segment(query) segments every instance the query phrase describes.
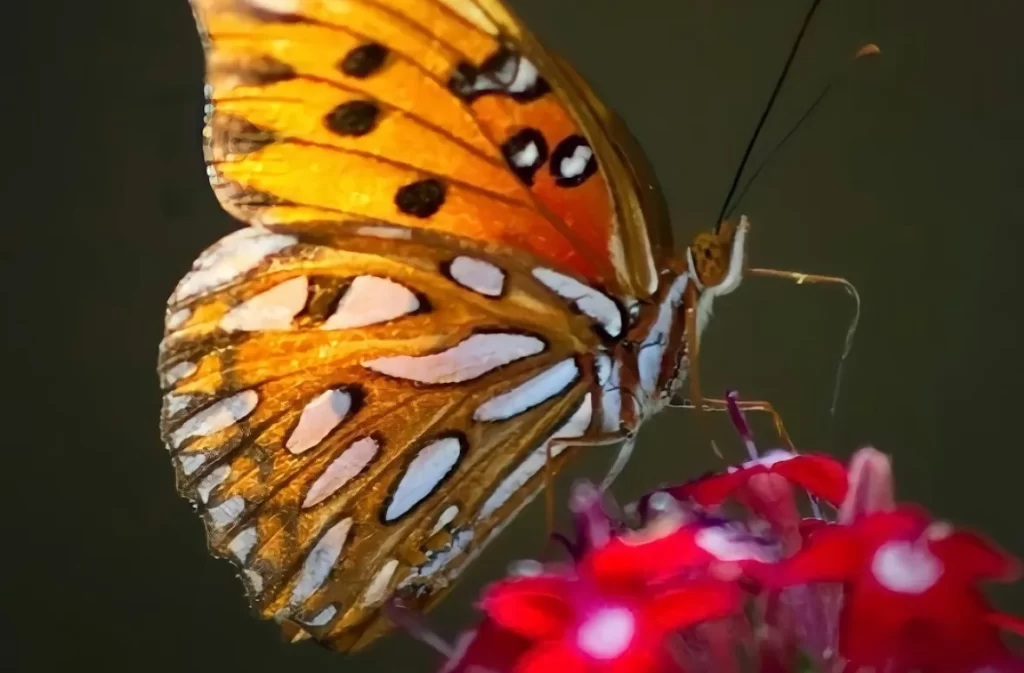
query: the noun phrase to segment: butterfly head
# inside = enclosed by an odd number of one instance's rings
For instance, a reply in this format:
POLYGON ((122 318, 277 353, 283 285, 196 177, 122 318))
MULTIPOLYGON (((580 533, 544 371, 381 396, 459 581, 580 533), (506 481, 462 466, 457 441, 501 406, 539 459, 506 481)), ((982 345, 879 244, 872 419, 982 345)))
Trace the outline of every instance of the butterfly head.
POLYGON ((716 231, 699 233, 695 236, 686 253, 689 275, 703 294, 717 296, 728 294, 737 288, 742 278, 746 238, 750 223, 744 215, 738 222, 731 220, 723 221, 716 231))

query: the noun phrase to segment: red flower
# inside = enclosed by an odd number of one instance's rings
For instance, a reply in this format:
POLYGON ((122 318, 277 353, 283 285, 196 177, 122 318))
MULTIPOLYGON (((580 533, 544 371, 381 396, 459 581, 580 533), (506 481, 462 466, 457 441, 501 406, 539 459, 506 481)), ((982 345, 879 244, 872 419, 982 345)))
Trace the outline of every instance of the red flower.
POLYGON ((733 614, 741 604, 739 591, 729 583, 709 580, 651 585, 635 574, 628 578, 584 571, 577 574, 546 574, 508 579, 491 586, 484 595, 481 607, 496 624, 534 642, 533 646, 517 663, 514 673, 585 673, 590 670, 614 673, 660 673, 680 670, 665 648, 665 639, 669 634, 704 621, 733 614))
POLYGON ((844 600, 840 619, 839 654, 853 665, 900 671, 913 670, 944 672, 968 671, 1009 657, 1000 637, 1001 617, 995 616, 976 585, 981 580, 1009 580, 1018 573, 1017 561, 974 534, 954 531, 947 524, 935 523, 919 509, 904 507, 892 511, 867 514, 848 526, 832 525, 819 527, 808 535, 806 547, 779 566, 776 586, 821 582, 841 582, 844 586, 844 600))
POLYGON ((778 475, 790 483, 800 487, 836 506, 845 498, 847 490, 847 475, 844 465, 830 456, 817 454, 794 454, 786 451, 776 450, 737 466, 730 467, 725 472, 707 476, 685 484, 667 489, 668 493, 680 499, 688 498, 705 507, 718 505, 744 487, 754 476, 768 474, 778 475))

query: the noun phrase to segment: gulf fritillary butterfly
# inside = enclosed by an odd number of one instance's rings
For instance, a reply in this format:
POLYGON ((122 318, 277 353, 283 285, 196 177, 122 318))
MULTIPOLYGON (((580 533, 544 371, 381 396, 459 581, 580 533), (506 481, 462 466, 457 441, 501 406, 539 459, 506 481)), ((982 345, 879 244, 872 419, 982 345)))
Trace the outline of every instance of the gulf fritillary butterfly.
POLYGON ((688 353, 708 320, 713 299, 736 288, 741 279, 747 220, 701 234, 681 252, 673 246, 665 204, 642 154, 622 123, 600 103, 573 69, 540 44, 499 0, 191 0, 207 53, 207 156, 210 179, 224 208, 249 225, 203 251, 169 299, 158 365, 165 396, 160 430, 174 461, 178 488, 202 514, 212 552, 236 563, 256 611, 339 651, 360 648, 388 629, 379 607, 396 590, 413 606, 427 608, 441 597, 460 571, 541 488, 549 453, 555 471, 582 445, 625 440, 625 451, 640 423, 664 407, 688 374, 688 353))

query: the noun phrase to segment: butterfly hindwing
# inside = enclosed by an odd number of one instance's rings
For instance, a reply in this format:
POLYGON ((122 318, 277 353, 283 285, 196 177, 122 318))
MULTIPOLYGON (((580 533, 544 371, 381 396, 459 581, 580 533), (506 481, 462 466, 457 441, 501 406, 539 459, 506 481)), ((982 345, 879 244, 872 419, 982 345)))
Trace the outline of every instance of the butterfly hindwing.
MULTIPOLYGON (((319 223, 302 232, 247 228, 229 235, 205 251, 171 296, 158 368, 165 391, 161 433, 174 459, 179 489, 195 503, 205 521, 211 549, 239 566, 254 605, 262 616, 296 623, 332 648, 349 649, 377 622, 376 609, 400 586, 418 602, 434 600, 493 532, 538 491, 547 458, 543 444, 549 436, 578 437, 591 433, 600 405, 592 355, 597 337, 590 318, 566 310, 561 298, 533 277, 523 259, 471 241, 375 223, 319 223)), ((555 457, 555 470, 569 454, 555 457)))
POLYGON ((365 218, 460 235, 529 252, 553 266, 623 296, 648 297, 657 285, 653 261, 665 238, 664 221, 646 222, 658 209, 641 210, 640 201, 655 198, 629 164, 628 140, 574 72, 542 49, 503 5, 489 0, 192 0, 207 49, 210 106, 206 133, 211 175, 222 202, 232 213, 253 224, 278 225, 322 219, 365 218))

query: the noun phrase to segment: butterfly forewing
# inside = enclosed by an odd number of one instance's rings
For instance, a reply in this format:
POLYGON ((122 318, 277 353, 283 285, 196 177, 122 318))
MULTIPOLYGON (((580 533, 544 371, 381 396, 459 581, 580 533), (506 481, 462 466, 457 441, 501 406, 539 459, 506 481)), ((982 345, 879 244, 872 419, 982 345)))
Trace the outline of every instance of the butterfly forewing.
POLYGON ((192 0, 206 42, 210 104, 207 135, 211 174, 221 200, 230 211, 253 224, 276 224, 357 216, 450 233, 521 249, 622 296, 648 297, 657 284, 648 227, 661 245, 666 222, 646 222, 633 192, 638 188, 613 129, 578 76, 566 72, 499 3, 467 0, 192 0))
POLYGON ((473 549, 537 490, 546 458, 542 443, 553 434, 572 437, 588 434, 597 400, 592 392, 595 333, 588 318, 566 311, 559 297, 535 279, 520 259, 492 253, 471 241, 360 223, 320 223, 304 232, 279 233, 250 227, 230 235, 207 250, 171 296, 159 369, 165 389, 162 432, 174 459, 180 490, 196 503, 207 525, 211 549, 240 566, 251 597, 263 616, 297 621, 335 648, 348 648, 369 625, 382 601, 400 585, 425 601, 448 585, 473 549))

